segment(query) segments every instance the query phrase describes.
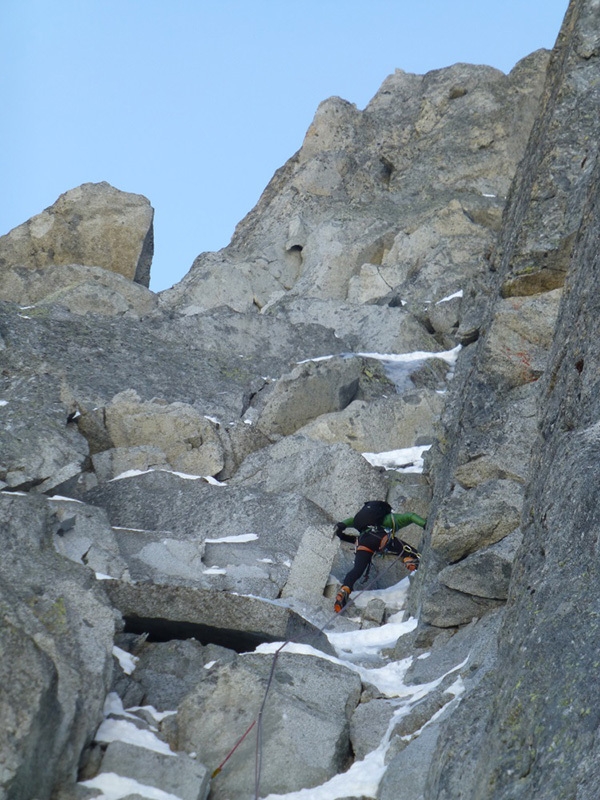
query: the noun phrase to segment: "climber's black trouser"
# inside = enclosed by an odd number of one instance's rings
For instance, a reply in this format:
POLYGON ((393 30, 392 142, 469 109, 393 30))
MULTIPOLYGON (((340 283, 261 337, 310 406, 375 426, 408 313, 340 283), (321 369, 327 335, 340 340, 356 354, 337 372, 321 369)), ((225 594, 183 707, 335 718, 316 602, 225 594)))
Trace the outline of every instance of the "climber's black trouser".
POLYGON ((355 583, 363 574, 367 569, 372 559, 373 553, 367 550, 357 549, 355 556, 354 563, 352 568, 343 579, 342 584, 352 590, 355 583))

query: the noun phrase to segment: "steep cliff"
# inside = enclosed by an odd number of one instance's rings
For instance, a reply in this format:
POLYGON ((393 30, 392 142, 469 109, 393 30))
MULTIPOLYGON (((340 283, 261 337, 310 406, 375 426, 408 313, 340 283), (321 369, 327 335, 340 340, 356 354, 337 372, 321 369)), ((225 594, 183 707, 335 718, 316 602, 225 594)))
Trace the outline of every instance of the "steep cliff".
MULTIPOLYGON (((596 698, 594 683, 598 578, 595 567, 597 520, 596 466, 593 452, 598 414, 594 396, 596 361, 594 298, 597 292, 598 180, 598 5, 593 2, 573 2, 570 6, 549 67, 542 108, 508 204, 497 262, 497 298, 491 305, 487 333, 463 386, 455 388, 469 400, 454 417, 454 445, 444 460, 446 486, 437 483, 446 504, 452 501, 451 483, 471 456, 486 459, 491 439, 481 413, 486 404, 505 406, 514 390, 503 391, 508 372, 498 368, 498 321, 509 303, 523 311, 532 298, 552 296, 562 286, 556 308, 557 320, 545 344, 543 361, 531 389, 536 422, 522 442, 533 453, 525 488, 522 518, 523 542, 517 556, 499 644, 499 658, 495 673, 477 695, 466 699, 451 722, 426 796, 433 798, 515 798, 596 797, 600 788, 600 776, 595 766, 596 698), (462 761, 459 768, 454 757, 460 748, 462 761)), ((532 345, 524 340, 520 350, 509 359, 532 363, 532 345)), ((421 596, 424 609, 428 604, 425 585, 421 596)), ((508 407, 507 420, 518 411, 508 407)))

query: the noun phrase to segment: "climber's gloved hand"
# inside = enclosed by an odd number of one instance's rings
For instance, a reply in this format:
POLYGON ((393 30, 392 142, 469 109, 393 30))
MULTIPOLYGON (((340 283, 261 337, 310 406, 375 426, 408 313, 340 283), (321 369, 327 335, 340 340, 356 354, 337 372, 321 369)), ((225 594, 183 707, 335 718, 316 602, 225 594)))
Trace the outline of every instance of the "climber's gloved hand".
POLYGON ((347 526, 342 522, 337 522, 334 527, 334 534, 340 538, 341 538, 341 535, 346 528, 347 526))

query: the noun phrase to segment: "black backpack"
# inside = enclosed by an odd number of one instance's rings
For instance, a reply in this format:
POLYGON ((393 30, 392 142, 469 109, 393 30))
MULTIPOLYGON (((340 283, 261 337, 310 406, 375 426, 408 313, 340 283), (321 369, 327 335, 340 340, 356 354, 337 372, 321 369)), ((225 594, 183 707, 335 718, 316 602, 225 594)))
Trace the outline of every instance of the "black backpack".
POLYGON ((364 530, 368 527, 380 526, 387 515, 391 513, 392 509, 388 503, 383 501, 368 501, 363 506, 358 513, 354 516, 353 527, 360 532, 364 530))

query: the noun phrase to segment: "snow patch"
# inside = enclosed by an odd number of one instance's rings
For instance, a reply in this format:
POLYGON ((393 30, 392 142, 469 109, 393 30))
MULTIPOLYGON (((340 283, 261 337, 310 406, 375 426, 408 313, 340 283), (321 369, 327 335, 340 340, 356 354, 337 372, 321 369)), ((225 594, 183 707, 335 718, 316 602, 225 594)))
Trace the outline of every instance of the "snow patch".
POLYGON ((133 672, 139 659, 135 656, 122 649, 115 645, 112 650, 113 655, 116 657, 122 670, 128 675, 133 672))
MULTIPOLYGON (((112 526, 112 530, 120 530, 132 532, 137 533, 155 533, 157 532, 152 530, 146 529, 141 529, 131 528, 120 526, 112 526)), ((161 533, 168 533, 172 535, 170 531, 164 531, 161 533)))
POLYGON ((356 607, 361 608, 365 607, 373 599, 380 599, 384 601, 388 609, 398 611, 404 608, 410 584, 410 580, 408 576, 394 585, 384 589, 372 590, 364 590, 354 595, 353 600, 356 607))
POLYGON ((463 290, 461 289, 452 294, 449 295, 436 302, 435 305, 438 305, 456 298, 462 298, 463 296, 463 290))
POLYGON ((138 470, 134 469, 125 471, 111 479, 112 482, 155 472, 163 472, 175 475, 185 480, 203 480, 213 485, 226 486, 226 484, 218 481, 211 476, 196 475, 179 472, 174 470, 158 469, 151 468, 146 470, 138 470))
POLYGON ((170 756, 177 757, 177 754, 171 750, 167 744, 150 731, 138 728, 134 723, 126 720, 105 719, 101 724, 95 736, 95 741, 103 743, 109 743, 115 741, 119 741, 124 742, 170 756))
POLYGON ((327 633, 327 637, 336 651, 337 655, 341 658, 348 653, 355 655, 377 655, 385 648, 393 647, 400 637, 412 631, 417 625, 417 620, 413 618, 403 622, 401 618, 405 612, 398 612, 390 617, 389 621, 383 625, 364 630, 349 631, 336 633, 332 632, 327 633))
POLYGON ((408 473, 422 473, 424 464, 423 459, 423 453, 430 449, 431 445, 424 445, 378 453, 362 453, 363 457, 374 466, 382 467, 408 473))
POLYGON ((211 485, 220 486, 227 486, 227 484, 223 482, 218 481, 217 479, 211 476, 204 476, 204 480, 211 485))
POLYGON ((240 543, 252 541, 256 540, 259 538, 257 534, 253 533, 248 533, 246 534, 234 535, 222 537, 223 538, 213 539, 208 538, 204 541, 207 543, 240 543))
MULTIPOLYGON (((410 695, 415 687, 405 687, 403 679, 412 661, 412 657, 396 662, 391 662, 382 667, 374 669, 369 669, 353 663, 351 661, 329 655, 309 645, 290 642, 275 642, 271 643, 263 643, 256 648, 255 652, 265 654, 272 654, 281 649, 288 653, 293 653, 318 657, 346 667, 359 674, 363 682, 373 684, 384 696, 392 698, 410 695)), ((418 687, 419 690, 423 689, 423 696, 426 692, 425 687, 430 685, 423 685, 418 687)), ((366 631, 357 632, 364 635, 366 631)), ((352 653, 356 656, 356 650, 352 653)))
POLYGON ((451 694, 455 697, 459 696, 464 693, 465 689, 464 681, 460 675, 455 682, 445 690, 445 693, 451 694))
MULTIPOLYGON (((429 359, 441 359, 450 364, 455 364, 462 347, 460 344, 451 350, 438 352, 422 351, 414 351, 409 353, 399 354, 392 354, 370 353, 362 352, 342 354, 342 357, 356 356, 366 358, 392 363, 407 363, 429 359)), ((328 355, 304 360, 296 363, 300 364, 311 362, 316 362, 328 360, 340 355, 328 355)))

